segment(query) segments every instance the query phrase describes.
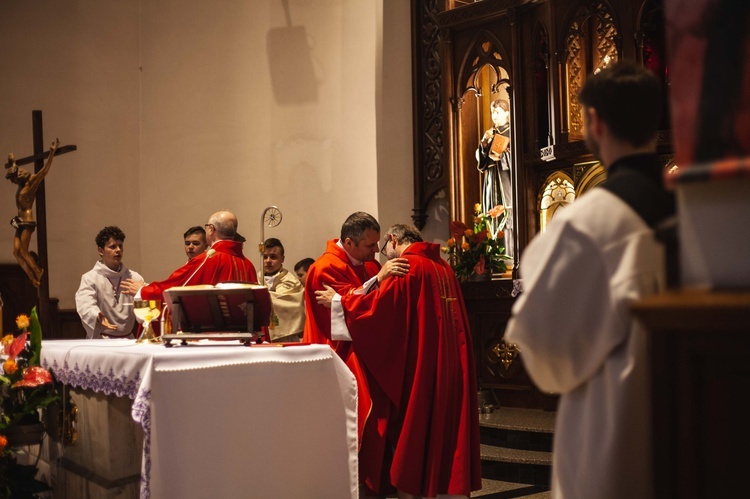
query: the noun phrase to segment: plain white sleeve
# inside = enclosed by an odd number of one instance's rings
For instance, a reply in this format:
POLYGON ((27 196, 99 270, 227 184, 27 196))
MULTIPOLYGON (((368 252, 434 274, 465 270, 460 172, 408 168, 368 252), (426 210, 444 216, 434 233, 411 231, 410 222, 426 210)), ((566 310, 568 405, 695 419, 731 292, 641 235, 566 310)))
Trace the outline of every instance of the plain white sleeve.
POLYGON ((352 341, 351 337, 346 324, 343 306, 341 302, 341 297, 339 294, 335 294, 332 300, 331 307, 331 339, 339 341, 352 341))

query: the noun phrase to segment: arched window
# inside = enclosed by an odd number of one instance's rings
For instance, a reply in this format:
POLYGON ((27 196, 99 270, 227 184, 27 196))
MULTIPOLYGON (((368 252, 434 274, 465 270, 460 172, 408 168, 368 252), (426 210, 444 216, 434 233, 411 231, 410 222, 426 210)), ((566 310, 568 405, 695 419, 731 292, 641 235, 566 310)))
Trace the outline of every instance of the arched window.
POLYGON ((572 203, 576 197, 575 191, 572 180, 567 174, 558 171, 549 176, 545 182, 539 200, 540 224, 540 232, 544 232, 547 226, 557 211, 572 203))
POLYGON ((580 197, 582 195, 595 187, 607 179, 607 172, 603 165, 597 161, 575 164, 575 169, 580 173, 576 187, 576 196, 580 197))

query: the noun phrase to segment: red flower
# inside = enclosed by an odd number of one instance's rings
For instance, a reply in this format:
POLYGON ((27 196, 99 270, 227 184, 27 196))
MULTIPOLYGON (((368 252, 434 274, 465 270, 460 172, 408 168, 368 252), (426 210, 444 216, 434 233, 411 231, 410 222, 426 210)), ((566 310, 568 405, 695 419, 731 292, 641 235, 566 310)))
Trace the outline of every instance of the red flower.
POLYGON ((25 370, 22 380, 12 385, 12 388, 23 387, 35 387, 52 382, 51 374, 45 369, 39 366, 34 366, 25 370))
POLYGON ((483 230, 479 232, 477 232, 474 236, 474 240, 479 244, 483 243, 487 238, 488 236, 488 232, 487 230, 483 230))
POLYGON ((2 453, 6 447, 7 445, 7 439, 5 436, 1 435, 0 436, 0 453, 2 453))
POLYGON ((463 237, 468 228, 463 222, 457 221, 452 221, 450 224, 450 232, 454 239, 459 240, 463 237))
POLYGON ((480 255, 479 260, 473 269, 475 273, 479 275, 484 274, 485 270, 485 260, 484 255, 480 255))
POLYGON ((4 350, 6 355, 11 359, 15 359, 21 352, 24 348, 28 337, 30 332, 25 332, 20 335, 11 343, 5 346, 4 350))

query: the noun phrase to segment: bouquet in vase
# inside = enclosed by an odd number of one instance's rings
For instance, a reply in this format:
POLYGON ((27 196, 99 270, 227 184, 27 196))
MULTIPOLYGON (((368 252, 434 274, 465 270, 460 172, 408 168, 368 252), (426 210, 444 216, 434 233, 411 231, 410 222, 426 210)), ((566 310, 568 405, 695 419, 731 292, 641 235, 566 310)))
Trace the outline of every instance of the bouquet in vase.
POLYGON ((497 205, 486 213, 482 212, 481 206, 478 202, 474 207, 474 216, 472 229, 461 221, 451 221, 450 226, 451 235, 442 251, 448 254, 450 263, 457 277, 463 281, 467 280, 471 277, 492 273, 504 273, 507 269, 505 261, 511 258, 505 255, 504 240, 504 234, 501 229, 493 234, 491 220, 502 216, 505 211, 503 206, 497 205))

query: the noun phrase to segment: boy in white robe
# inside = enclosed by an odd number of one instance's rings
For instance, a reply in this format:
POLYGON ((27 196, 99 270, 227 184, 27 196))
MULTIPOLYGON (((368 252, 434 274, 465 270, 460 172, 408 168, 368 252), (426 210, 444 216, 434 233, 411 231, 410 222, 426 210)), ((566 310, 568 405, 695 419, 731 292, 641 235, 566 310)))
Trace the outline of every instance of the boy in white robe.
POLYGON ((134 271, 127 269, 122 263, 125 234, 117 227, 109 226, 101 230, 96 237, 96 243, 101 260, 96 263, 93 269, 83 275, 79 288, 75 295, 77 312, 81 318, 88 339, 108 337, 130 337, 135 323, 135 316, 133 312, 133 297, 122 293, 120 289, 121 283, 127 279, 143 281, 141 275, 134 271))

